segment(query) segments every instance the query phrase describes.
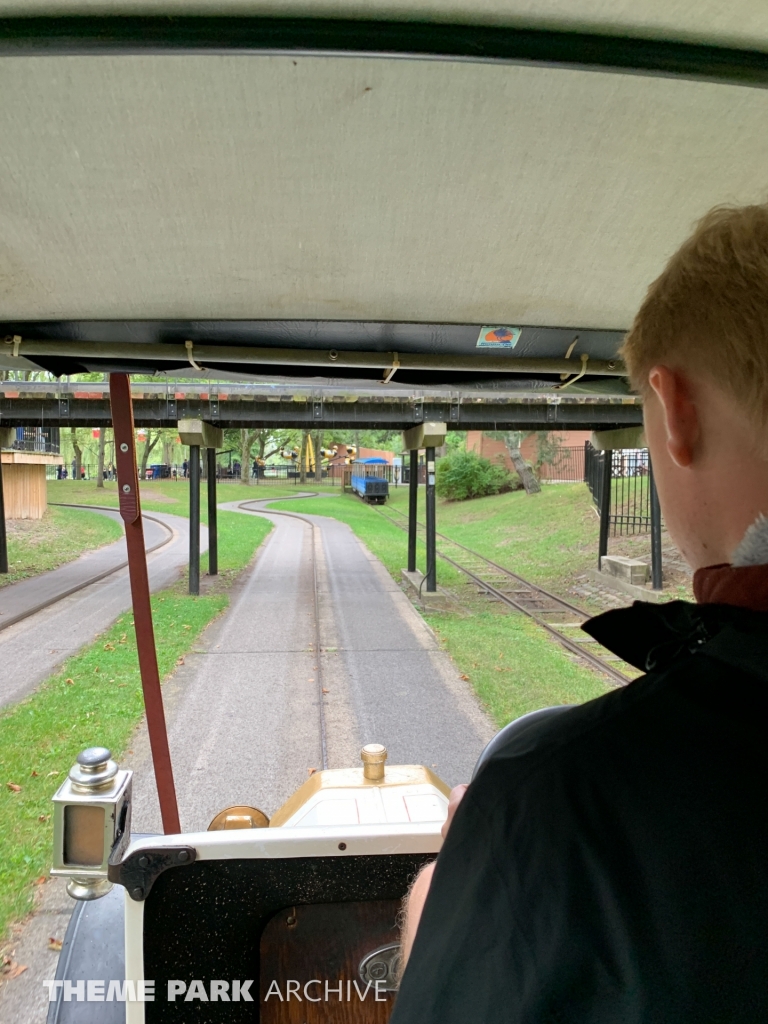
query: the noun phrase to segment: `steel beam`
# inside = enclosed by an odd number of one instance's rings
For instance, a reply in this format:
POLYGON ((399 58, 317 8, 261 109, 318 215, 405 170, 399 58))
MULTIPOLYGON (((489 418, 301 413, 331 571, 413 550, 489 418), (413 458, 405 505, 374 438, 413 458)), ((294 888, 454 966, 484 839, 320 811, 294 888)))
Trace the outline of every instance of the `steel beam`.
POLYGON ((600 470, 601 487, 600 492, 600 516, 598 570, 602 569, 601 561, 603 556, 607 555, 610 523, 612 475, 612 450, 607 449, 602 452, 602 463, 600 470))
MULTIPOLYGON (((203 417, 221 428, 266 427, 314 430, 354 430, 382 428, 404 431, 420 421, 415 416, 413 398, 378 400, 362 398, 354 401, 327 399, 322 403, 321 418, 317 416, 311 401, 296 400, 289 394, 283 397, 230 398, 219 402, 218 416, 211 416, 208 401, 195 397, 174 400, 174 415, 169 415, 169 403, 165 397, 134 399, 135 425, 145 427, 176 427, 179 418, 203 417)), ((536 396, 518 400, 489 397, 481 400, 467 399, 458 405, 448 399, 428 397, 417 405, 424 419, 447 422, 450 430, 513 430, 615 429, 642 424, 642 406, 633 399, 606 401, 558 401, 536 396)), ((59 398, 49 397, 0 398, 0 421, 7 426, 101 426, 111 424, 110 404, 105 400, 68 397, 68 415, 62 415, 59 398)))
POLYGON ((768 85, 768 56, 762 51, 699 41, 670 40, 604 32, 588 32, 570 27, 514 26, 411 20, 294 17, 198 15, 122 15, 118 17, 106 15, 20 16, 0 18, 0 55, 42 57, 84 55, 207 54, 289 55, 293 57, 348 56, 439 60, 604 71, 757 86, 768 85))
POLYGON ((652 464, 649 457, 650 516, 651 522, 651 554, 652 586, 655 591, 661 591, 663 587, 662 549, 661 534, 661 512, 657 488, 656 487, 652 464))
POLYGON ((435 447, 427 447, 425 451, 426 459, 426 592, 433 593, 437 591, 436 578, 436 510, 435 487, 435 447))
POLYGON ((417 521, 418 507, 418 450, 411 450, 409 465, 409 515, 407 572, 416 572, 417 521))
POLYGON ((208 511, 208 575, 213 576, 218 575, 218 544, 217 521, 217 504, 216 489, 217 485, 216 474, 216 449, 207 447, 207 489, 208 511))
POLYGON ((3 480, 2 461, 0 457, 0 573, 5 574, 9 572, 7 549, 7 538, 4 499, 3 480))
POLYGON ((189 446, 189 502, 190 524, 189 551, 189 581, 188 590, 191 595, 199 595, 200 582, 200 449, 198 445, 189 446))
POLYGON ((111 373, 110 378, 110 395, 113 420, 120 514, 124 522, 135 631, 149 737, 164 833, 177 834, 181 832, 156 653, 143 528, 140 505, 139 485, 129 379, 127 374, 111 373))

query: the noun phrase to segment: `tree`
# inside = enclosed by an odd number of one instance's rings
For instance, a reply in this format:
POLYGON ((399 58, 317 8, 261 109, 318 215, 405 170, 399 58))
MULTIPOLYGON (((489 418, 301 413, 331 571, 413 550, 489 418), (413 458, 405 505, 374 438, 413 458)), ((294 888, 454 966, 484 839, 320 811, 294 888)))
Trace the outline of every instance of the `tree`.
POLYGON ((146 480, 146 474, 149 455, 155 447, 161 436, 161 432, 159 429, 154 431, 154 436, 151 428, 147 428, 145 441, 141 459, 140 476, 140 480, 146 480))
POLYGON ((74 478, 79 480, 81 476, 82 460, 82 449, 79 443, 77 428, 70 426, 70 436, 74 457, 74 478))
POLYGON ((240 428, 240 479, 243 484, 250 485, 251 479, 251 454, 253 446, 257 438, 259 431, 255 429, 240 428))
POLYGON ((323 436, 323 431, 317 430, 315 437, 314 447, 315 463, 315 481, 319 483, 322 482, 322 460, 320 454, 322 446, 323 436))
POLYGON ((104 425, 99 428, 99 439, 97 469, 97 488, 104 488, 104 478, 106 438, 107 429, 104 425))

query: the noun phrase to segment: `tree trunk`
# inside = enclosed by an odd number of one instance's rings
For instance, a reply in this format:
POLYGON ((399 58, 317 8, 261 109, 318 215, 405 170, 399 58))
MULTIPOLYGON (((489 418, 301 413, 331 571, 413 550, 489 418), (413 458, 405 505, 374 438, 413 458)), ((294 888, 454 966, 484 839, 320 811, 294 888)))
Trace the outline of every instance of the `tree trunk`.
POLYGON ((322 461, 320 453, 322 445, 323 433, 318 430, 315 436, 315 480, 318 484, 322 482, 322 461))
POLYGON ((247 430, 246 428, 241 428, 240 434, 241 440, 241 456, 240 479, 243 484, 250 485, 251 479, 251 451, 255 438, 255 432, 247 430))
POLYGON ((97 488, 104 488, 104 469, 106 441, 106 427, 102 426, 99 429, 99 442, 97 468, 97 488))
POLYGON ((146 473, 149 455, 154 448, 160 436, 159 430, 156 432, 154 438, 151 437, 151 429, 147 428, 147 435, 142 455, 141 463, 140 476, 140 480, 146 480, 146 473))
POLYGON ((509 447, 510 456, 525 490, 528 495, 540 492, 540 486, 531 468, 524 462, 519 447, 509 447))
POLYGON ((70 427, 71 437, 74 455, 75 457, 75 470, 74 479, 79 480, 81 475, 82 461, 82 450, 77 441, 77 433, 75 427, 70 427))

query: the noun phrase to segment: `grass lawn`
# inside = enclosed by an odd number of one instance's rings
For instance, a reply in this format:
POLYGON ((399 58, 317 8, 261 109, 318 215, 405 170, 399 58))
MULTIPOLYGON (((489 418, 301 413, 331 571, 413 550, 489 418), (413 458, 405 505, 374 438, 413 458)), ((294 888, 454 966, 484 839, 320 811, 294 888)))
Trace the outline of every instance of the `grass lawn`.
MULTIPOLYGON (((499 728, 529 710, 555 704, 580 703, 606 692, 610 686, 603 678, 570 658, 563 649, 531 620, 490 605, 482 598, 466 597, 465 577, 443 562, 438 563, 438 577, 442 586, 464 588, 465 611, 430 614, 425 616, 461 672, 471 683, 499 728)), ((331 516, 347 523, 398 581, 407 556, 407 534, 385 519, 373 508, 351 495, 341 495, 335 498, 307 499, 275 504, 273 509, 331 516)), ((424 546, 419 541, 417 562, 424 568, 424 546)), ((398 489, 397 502, 406 494, 405 489, 398 489)), ((509 497, 505 496, 481 501, 498 502, 509 497)))
POLYGON ((579 704, 599 696, 609 689, 608 684, 596 674, 568 657, 557 644, 548 639, 533 621, 520 615, 489 609, 467 616, 452 614, 429 614, 425 616, 441 643, 470 682, 499 728, 527 712, 555 704, 579 704))
POLYGON ((75 559, 85 551, 92 550, 119 539, 123 532, 121 524, 103 516, 83 510, 49 507, 41 520, 7 520, 9 573, 0 575, 0 587, 43 573, 75 559))
MULTIPOLYGON (((117 481, 105 481, 104 488, 98 488, 95 481, 55 480, 48 482, 48 502, 69 502, 90 505, 118 506, 117 481)), ((237 483, 217 481, 217 502, 250 501, 265 498, 287 496, 304 491, 339 491, 326 484, 317 484, 311 480, 305 485, 252 483, 248 485, 237 483)), ((142 482, 140 488, 142 508, 148 511, 162 511, 187 517, 189 501, 187 480, 158 480, 142 482)), ((201 513, 204 521, 207 514, 207 481, 201 481, 201 513)))
MULTIPOLYGON (((91 745, 106 745, 120 759, 143 712, 143 706, 132 616, 127 612, 97 639, 70 659, 30 697, 0 714, 0 939, 9 925, 31 908, 35 881, 47 875, 52 851, 51 795, 62 782, 80 750, 91 745)), ((185 594, 185 580, 153 596, 152 601, 159 665, 162 678, 167 678, 207 625, 228 606, 227 585, 249 561, 272 527, 268 521, 235 513, 220 513, 219 553, 221 576, 213 589, 197 598, 185 594)))

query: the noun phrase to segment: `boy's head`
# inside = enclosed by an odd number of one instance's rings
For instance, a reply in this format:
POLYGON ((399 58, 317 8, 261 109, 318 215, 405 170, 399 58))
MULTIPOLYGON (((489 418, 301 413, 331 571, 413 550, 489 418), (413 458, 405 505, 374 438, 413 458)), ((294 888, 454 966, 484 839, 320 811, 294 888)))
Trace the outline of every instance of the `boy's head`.
POLYGON ((667 526, 693 567, 726 561, 757 514, 768 512, 768 204, 738 208, 719 207, 709 211, 651 286, 622 347, 632 386, 643 395, 646 431, 667 526))
POLYGON ((762 449, 768 447, 768 204, 742 207, 715 207, 700 220, 691 236, 671 258, 661 275, 651 285, 621 349, 633 387, 646 397, 649 389, 648 374, 653 366, 662 363, 699 377, 706 377, 736 400, 753 424, 762 449))

